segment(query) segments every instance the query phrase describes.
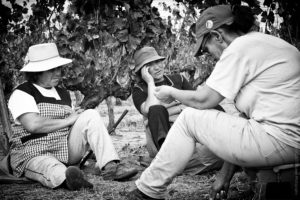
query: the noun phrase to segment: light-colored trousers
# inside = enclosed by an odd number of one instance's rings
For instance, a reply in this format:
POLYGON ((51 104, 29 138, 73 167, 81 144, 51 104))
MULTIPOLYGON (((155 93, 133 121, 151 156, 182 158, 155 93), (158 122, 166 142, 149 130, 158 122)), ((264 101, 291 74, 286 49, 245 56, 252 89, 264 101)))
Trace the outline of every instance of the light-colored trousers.
MULTIPOLYGON (((95 154, 97 160, 96 167, 102 168, 109 162, 115 160, 119 160, 118 155, 113 145, 111 138, 99 113, 96 110, 90 109, 83 112, 79 117, 73 126, 70 132, 68 139, 68 154, 69 156, 68 165, 78 164, 87 150, 92 149, 95 154)), ((62 184, 65 179, 65 172, 67 168, 64 164, 59 161, 54 157, 50 156, 39 156, 31 159, 27 164, 25 170, 25 177, 39 182, 47 187, 54 188, 62 184)))
POLYGON ((186 108, 177 119, 171 128, 160 150, 148 168, 143 172, 141 176, 136 182, 137 188, 150 197, 159 199, 164 198, 168 186, 172 181, 174 177, 182 172, 193 154, 196 143, 196 141, 206 146, 217 156, 226 161, 237 165, 246 167, 271 166, 295 162, 296 157, 300 155, 300 150, 291 147, 277 140, 272 136, 265 132, 258 122, 231 115, 215 110, 199 110, 191 108, 186 108))

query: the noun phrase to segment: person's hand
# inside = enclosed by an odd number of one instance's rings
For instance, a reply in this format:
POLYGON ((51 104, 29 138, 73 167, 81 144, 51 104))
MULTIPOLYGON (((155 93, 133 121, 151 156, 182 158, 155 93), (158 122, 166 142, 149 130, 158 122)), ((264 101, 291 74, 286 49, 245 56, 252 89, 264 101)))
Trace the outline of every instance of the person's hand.
POLYGON ((168 108, 176 106, 182 104, 178 101, 177 100, 167 103, 161 102, 161 106, 162 104, 165 108, 169 109, 168 108))
POLYGON ((84 110, 85 109, 78 108, 76 109, 75 107, 75 112, 74 112, 71 114, 70 114, 68 118, 67 117, 68 123, 69 125, 73 125, 76 121, 80 115, 84 110))
POLYGON ((85 110, 79 106, 75 107, 74 110, 75 112, 79 110, 85 110))
POLYGON ((152 76, 149 72, 149 67, 143 67, 141 70, 141 75, 143 80, 147 83, 154 82, 154 80, 152 76))
POLYGON ((158 100, 162 101, 164 103, 170 103, 175 100, 171 95, 171 90, 174 89, 174 88, 170 86, 165 86, 165 85, 163 86, 159 86, 155 88, 154 94, 158 100))

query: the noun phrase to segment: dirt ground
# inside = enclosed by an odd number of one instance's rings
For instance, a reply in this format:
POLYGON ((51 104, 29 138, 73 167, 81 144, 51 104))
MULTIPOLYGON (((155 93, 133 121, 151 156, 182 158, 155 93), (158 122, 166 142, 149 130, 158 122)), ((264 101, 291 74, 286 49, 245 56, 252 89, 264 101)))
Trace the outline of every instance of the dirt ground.
MULTIPOLYGON (((42 200, 69 199, 74 199, 79 200, 83 199, 112 200, 121 200, 125 199, 125 194, 135 186, 134 182, 145 168, 145 164, 141 161, 148 156, 145 146, 145 142, 146 142, 142 117, 135 109, 132 104, 132 100, 130 99, 122 102, 122 106, 114 106, 115 119, 116 121, 125 109, 130 110, 116 129, 116 134, 111 136, 122 161, 139 169, 139 174, 127 182, 122 182, 104 181, 102 177, 94 174, 94 166, 95 162, 89 159, 84 168, 84 171, 88 180, 94 184, 94 188, 91 190, 69 191, 65 189, 57 189, 53 190, 44 187, 38 183, 16 184, 4 184, 0 185, 0 199, 11 200, 17 200, 22 199, 31 200, 44 199, 42 200)), ((215 180, 214 171, 203 175, 181 175, 175 178, 172 184, 169 186, 168 191, 167 199, 174 200, 191 200, 208 199, 209 190, 211 183, 215 180)), ((246 176, 243 172, 236 173, 232 180, 228 199, 236 200, 243 199, 251 199, 252 195, 249 193, 250 185, 246 176)), ((107 124, 107 108, 105 104, 101 104, 99 108, 101 115, 107 124)))

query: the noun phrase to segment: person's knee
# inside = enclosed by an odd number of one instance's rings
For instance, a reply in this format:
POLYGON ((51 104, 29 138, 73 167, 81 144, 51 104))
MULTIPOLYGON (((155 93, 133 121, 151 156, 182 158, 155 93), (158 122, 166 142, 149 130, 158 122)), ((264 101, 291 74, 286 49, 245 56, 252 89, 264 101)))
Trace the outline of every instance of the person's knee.
POLYGON ((101 117, 99 113, 99 112, 94 109, 88 109, 86 110, 82 113, 80 117, 86 120, 95 120, 99 121, 99 118, 101 121, 101 117))
POLYGON ((99 115, 99 112, 94 109, 89 109, 85 110, 82 114, 82 115, 91 116, 91 117, 99 115))
POLYGON ((150 106, 148 114, 148 116, 152 116, 153 114, 153 116, 157 116, 157 114, 163 113, 167 112, 167 109, 162 105, 152 105, 154 106, 150 106))
POLYGON ((192 123, 198 123, 199 119, 205 116, 205 112, 207 112, 207 110, 201 110, 189 107, 188 107, 184 109, 178 117, 176 121, 178 121, 185 124, 186 122, 189 126, 192 123))
POLYGON ((179 117, 181 117, 185 118, 191 116, 191 114, 195 112, 196 111, 200 111, 202 110, 198 110, 194 108, 188 107, 186 108, 180 113, 179 117))
POLYGON ((88 109, 86 110, 82 113, 81 114, 77 120, 76 123, 79 124, 83 124, 85 127, 88 123, 89 124, 93 126, 93 124, 104 124, 104 122, 101 117, 99 112, 97 110, 93 109, 88 109))

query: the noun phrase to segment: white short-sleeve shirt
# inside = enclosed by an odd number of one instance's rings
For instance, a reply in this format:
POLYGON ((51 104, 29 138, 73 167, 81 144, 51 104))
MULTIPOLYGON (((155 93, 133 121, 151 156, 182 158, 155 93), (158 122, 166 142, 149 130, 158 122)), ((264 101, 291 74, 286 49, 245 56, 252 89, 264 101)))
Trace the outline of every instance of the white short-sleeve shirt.
MULTIPOLYGON (((26 92, 16 89, 12 94, 10 98, 8 103, 8 107, 15 121, 15 123, 20 124, 19 120, 18 122, 18 117, 22 115, 23 114, 32 112, 35 113, 39 113, 39 108, 38 110, 37 104, 34 98, 26 92)), ((42 95, 48 97, 52 97, 60 101, 60 97, 57 92, 54 86, 50 89, 47 89, 42 87, 35 84, 33 84, 39 91, 42 95)))
POLYGON ((226 98, 234 100, 238 109, 249 117, 261 123, 267 132, 283 142, 293 147, 300 148, 300 54, 297 49, 280 38, 256 32, 252 32, 236 39, 225 49, 206 83, 211 88, 215 90, 226 98))

